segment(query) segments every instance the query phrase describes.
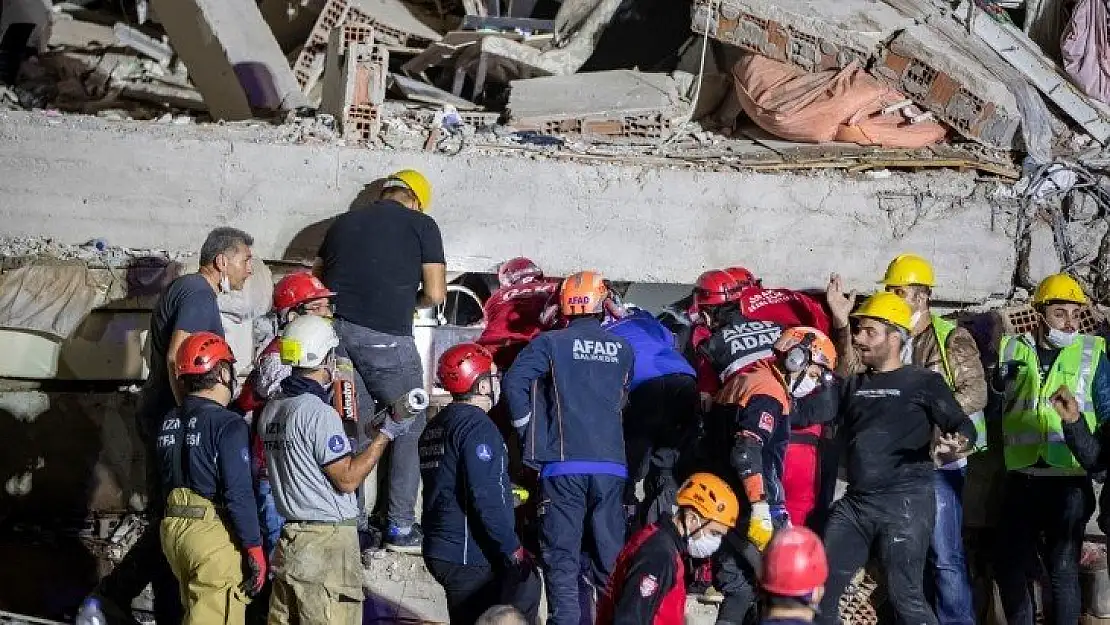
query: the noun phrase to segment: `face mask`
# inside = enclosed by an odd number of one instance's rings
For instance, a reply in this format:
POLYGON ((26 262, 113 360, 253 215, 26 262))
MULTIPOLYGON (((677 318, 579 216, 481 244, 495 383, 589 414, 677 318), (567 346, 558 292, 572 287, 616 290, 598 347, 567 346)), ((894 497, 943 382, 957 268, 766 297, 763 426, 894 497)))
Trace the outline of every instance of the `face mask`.
POLYGON ((221 293, 230 293, 232 289, 229 278, 226 274, 222 274, 220 280, 219 287, 221 293))
POLYGON ((704 534, 700 536, 694 536, 687 539, 688 552, 692 558, 699 559, 707 558, 716 552, 720 548, 722 540, 722 536, 718 535, 704 534))
POLYGON ((1061 331, 1054 328, 1050 328, 1047 336, 1048 342, 1057 348, 1063 348, 1067 347, 1073 343, 1079 332, 1072 332, 1070 333, 1061 331))
POLYGON ((791 394, 796 398, 800 398, 805 397, 812 393, 818 386, 818 381, 810 376, 806 375, 792 388, 791 394))

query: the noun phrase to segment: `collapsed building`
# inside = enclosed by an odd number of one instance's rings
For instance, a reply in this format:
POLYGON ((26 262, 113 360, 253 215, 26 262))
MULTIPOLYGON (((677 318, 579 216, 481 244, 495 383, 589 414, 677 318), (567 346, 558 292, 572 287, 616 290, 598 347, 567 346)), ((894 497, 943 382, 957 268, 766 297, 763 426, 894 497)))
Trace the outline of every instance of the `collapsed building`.
MULTIPOLYGON (((2 0, 0 31, 0 206, 6 226, 0 245, 0 346, 17 357, 0 362, 0 432, 9 443, 0 478, 0 551, 28 554, 27 536, 50 536, 49 553, 85 555, 63 575, 43 561, 7 583, 0 609, 58 618, 70 614, 89 585, 119 557, 139 527, 144 459, 132 423, 136 386, 145 377, 144 344, 150 308, 161 287, 188 267, 207 230, 228 223, 252 233, 260 261, 246 293, 220 298, 235 353, 252 353, 251 322, 266 312, 273 278, 311 262, 330 219, 376 189, 383 174, 414 166, 431 178, 451 276, 489 273, 502 259, 526 253, 556 276, 591 266, 626 284, 635 301, 663 303, 705 268, 744 262, 772 285, 813 291, 835 270, 857 289, 868 290, 890 257, 909 250, 930 257, 938 271, 937 297, 951 310, 962 309, 985 342, 1030 320, 1023 301, 1040 278, 1063 269, 1082 277, 1100 303, 1110 300, 1110 224, 1106 210, 1110 108, 1073 75, 1058 43, 1068 17, 1060 0, 946 2, 761 0, 499 2, 494 0, 137 0, 125 2, 2 0)), ((1102 315, 1093 314, 1086 329, 1102 331, 1102 315)), ((1092 615, 1110 616, 1092 600, 1092 615)))

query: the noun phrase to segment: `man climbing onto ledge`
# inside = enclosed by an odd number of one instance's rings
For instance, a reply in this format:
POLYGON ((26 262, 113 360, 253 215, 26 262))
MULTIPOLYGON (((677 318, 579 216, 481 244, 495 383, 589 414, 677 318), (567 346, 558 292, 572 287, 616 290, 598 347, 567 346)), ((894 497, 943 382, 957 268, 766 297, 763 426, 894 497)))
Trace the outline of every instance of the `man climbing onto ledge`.
MULTIPOLYGON (((414 309, 442 304, 446 296, 446 266, 441 233, 435 220, 426 213, 431 209, 432 187, 426 177, 411 168, 388 176, 381 199, 338 216, 325 235, 314 271, 335 294, 337 335, 373 400, 359 400, 360 406, 392 406, 413 389, 423 387, 423 367, 412 333, 414 309)), ((426 421, 423 410, 417 416, 411 432, 402 435, 393 445, 389 465, 386 547, 394 551, 419 554, 423 536, 415 520, 415 507, 419 485, 418 439, 426 421)))

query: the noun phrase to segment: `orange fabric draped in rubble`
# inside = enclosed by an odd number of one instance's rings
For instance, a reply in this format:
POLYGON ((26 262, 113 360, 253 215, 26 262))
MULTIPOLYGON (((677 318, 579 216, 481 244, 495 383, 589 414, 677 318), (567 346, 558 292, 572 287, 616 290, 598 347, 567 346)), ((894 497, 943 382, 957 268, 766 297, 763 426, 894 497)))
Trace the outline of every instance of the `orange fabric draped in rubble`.
POLYGON ((760 128, 778 137, 792 141, 816 143, 838 141, 895 148, 915 148, 930 145, 943 139, 947 132, 945 126, 930 120, 911 125, 901 113, 880 114, 885 107, 906 100, 903 94, 882 84, 867 74, 854 62, 842 69, 810 73, 789 64, 754 54, 747 54, 732 68, 735 92, 745 112, 760 128))

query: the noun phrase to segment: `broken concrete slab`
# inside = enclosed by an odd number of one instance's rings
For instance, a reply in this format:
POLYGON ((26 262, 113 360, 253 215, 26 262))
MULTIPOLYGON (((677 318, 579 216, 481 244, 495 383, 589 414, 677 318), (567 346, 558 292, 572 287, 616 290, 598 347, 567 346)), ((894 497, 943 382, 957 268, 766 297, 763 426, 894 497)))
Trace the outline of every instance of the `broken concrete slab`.
POLYGON ((666 74, 644 73, 629 70, 614 70, 562 76, 554 76, 513 81, 510 86, 510 95, 507 111, 509 124, 519 130, 533 130, 546 133, 571 131, 592 134, 657 138, 670 126, 670 122, 684 113, 684 101, 679 97, 675 80, 666 74))
POLYGON ((482 108, 471 102, 432 85, 398 74, 391 74, 392 85, 406 98, 413 101, 436 105, 449 105, 461 111, 481 109, 482 108))
POLYGON ((1103 104, 1085 95, 1065 76, 1058 71, 1055 62, 1044 54, 1034 42, 1012 25, 1000 23, 982 11, 975 11, 971 21, 972 31, 1016 69, 1042 93, 1056 104, 1070 117, 1100 143, 1105 144, 1110 140, 1110 110, 1103 104))
POLYGON ((720 3, 709 0, 697 0, 693 6, 691 26, 695 33, 706 34, 719 41, 812 71, 843 68, 854 59, 864 66, 880 49, 884 41, 896 32, 913 24, 913 20, 888 5, 871 0, 842 0, 835 2, 816 0, 726 0, 720 3))
POLYGON ((564 2, 555 21, 556 33, 553 38, 559 46, 537 49, 534 41, 529 45, 502 38, 487 38, 482 41, 481 54, 485 63, 489 64, 492 56, 500 66, 509 68, 511 79, 553 75, 568 75, 577 72, 591 56, 602 33, 621 4, 621 0, 601 0, 595 3, 590 0, 579 2, 564 2))
POLYGON ((316 21, 308 38, 293 64, 296 79, 305 93, 311 93, 324 69, 329 40, 332 31, 345 24, 373 27, 378 44, 400 46, 423 46, 442 39, 440 35, 415 17, 400 0, 327 0, 316 21))
POLYGON ((720 5, 706 0, 698 0, 693 7, 692 28, 722 42, 812 71, 838 69, 855 60, 877 77, 898 89, 965 136, 994 148, 1012 149, 1021 117, 1016 101, 1001 78, 990 70, 992 52, 976 50, 966 33, 957 37, 955 20, 934 3, 892 2, 905 7, 905 12, 887 4, 873 1, 821 2, 817 0, 790 0, 772 3, 765 0, 727 0, 720 5))
POLYGON ((10 26, 17 24, 28 24, 32 25, 29 36, 23 45, 35 49, 40 53, 46 51, 55 18, 53 11, 53 4, 51 0, 0 0, 0 39, 4 36, 10 26))
POLYGON ((891 257, 910 250, 930 257, 938 271, 937 299, 960 302, 980 300, 1010 290, 1015 264, 1015 245, 1005 233, 1014 227, 1007 212, 993 210, 975 171, 898 174, 882 179, 819 173, 701 172, 643 165, 589 164, 465 153, 452 157, 415 151, 366 149, 333 145, 274 144, 260 139, 256 128, 127 124, 126 129, 91 118, 54 118, 28 113, 0 113, 0 196, 5 198, 6 231, 13 236, 34 235, 69 241, 96 235, 128 247, 194 251, 215 222, 243 228, 255 237, 256 254, 264 258, 312 258, 325 228, 311 229, 345 210, 366 185, 387 172, 412 166, 426 173, 439 193, 434 215, 443 233, 450 271, 489 271, 498 261, 527 252, 555 276, 590 266, 602 268, 611 279, 687 284, 707 267, 745 262, 761 273, 768 284, 804 289, 823 288, 822 278, 834 270, 844 274, 850 288, 871 288, 891 257), (675 206, 697 206, 697 219, 688 211, 675 206))
POLYGON ((153 4, 175 50, 188 67, 192 82, 205 99, 210 114, 214 119, 239 120, 252 118, 256 109, 275 111, 295 110, 308 104, 288 64, 254 0, 153 0, 153 4))
POLYGON ((919 105, 932 112, 962 135, 998 149, 1013 149, 1022 117, 1017 102, 1004 83, 981 62, 965 52, 936 28, 926 25, 914 25, 900 32, 881 53, 870 73, 903 93, 919 105))

